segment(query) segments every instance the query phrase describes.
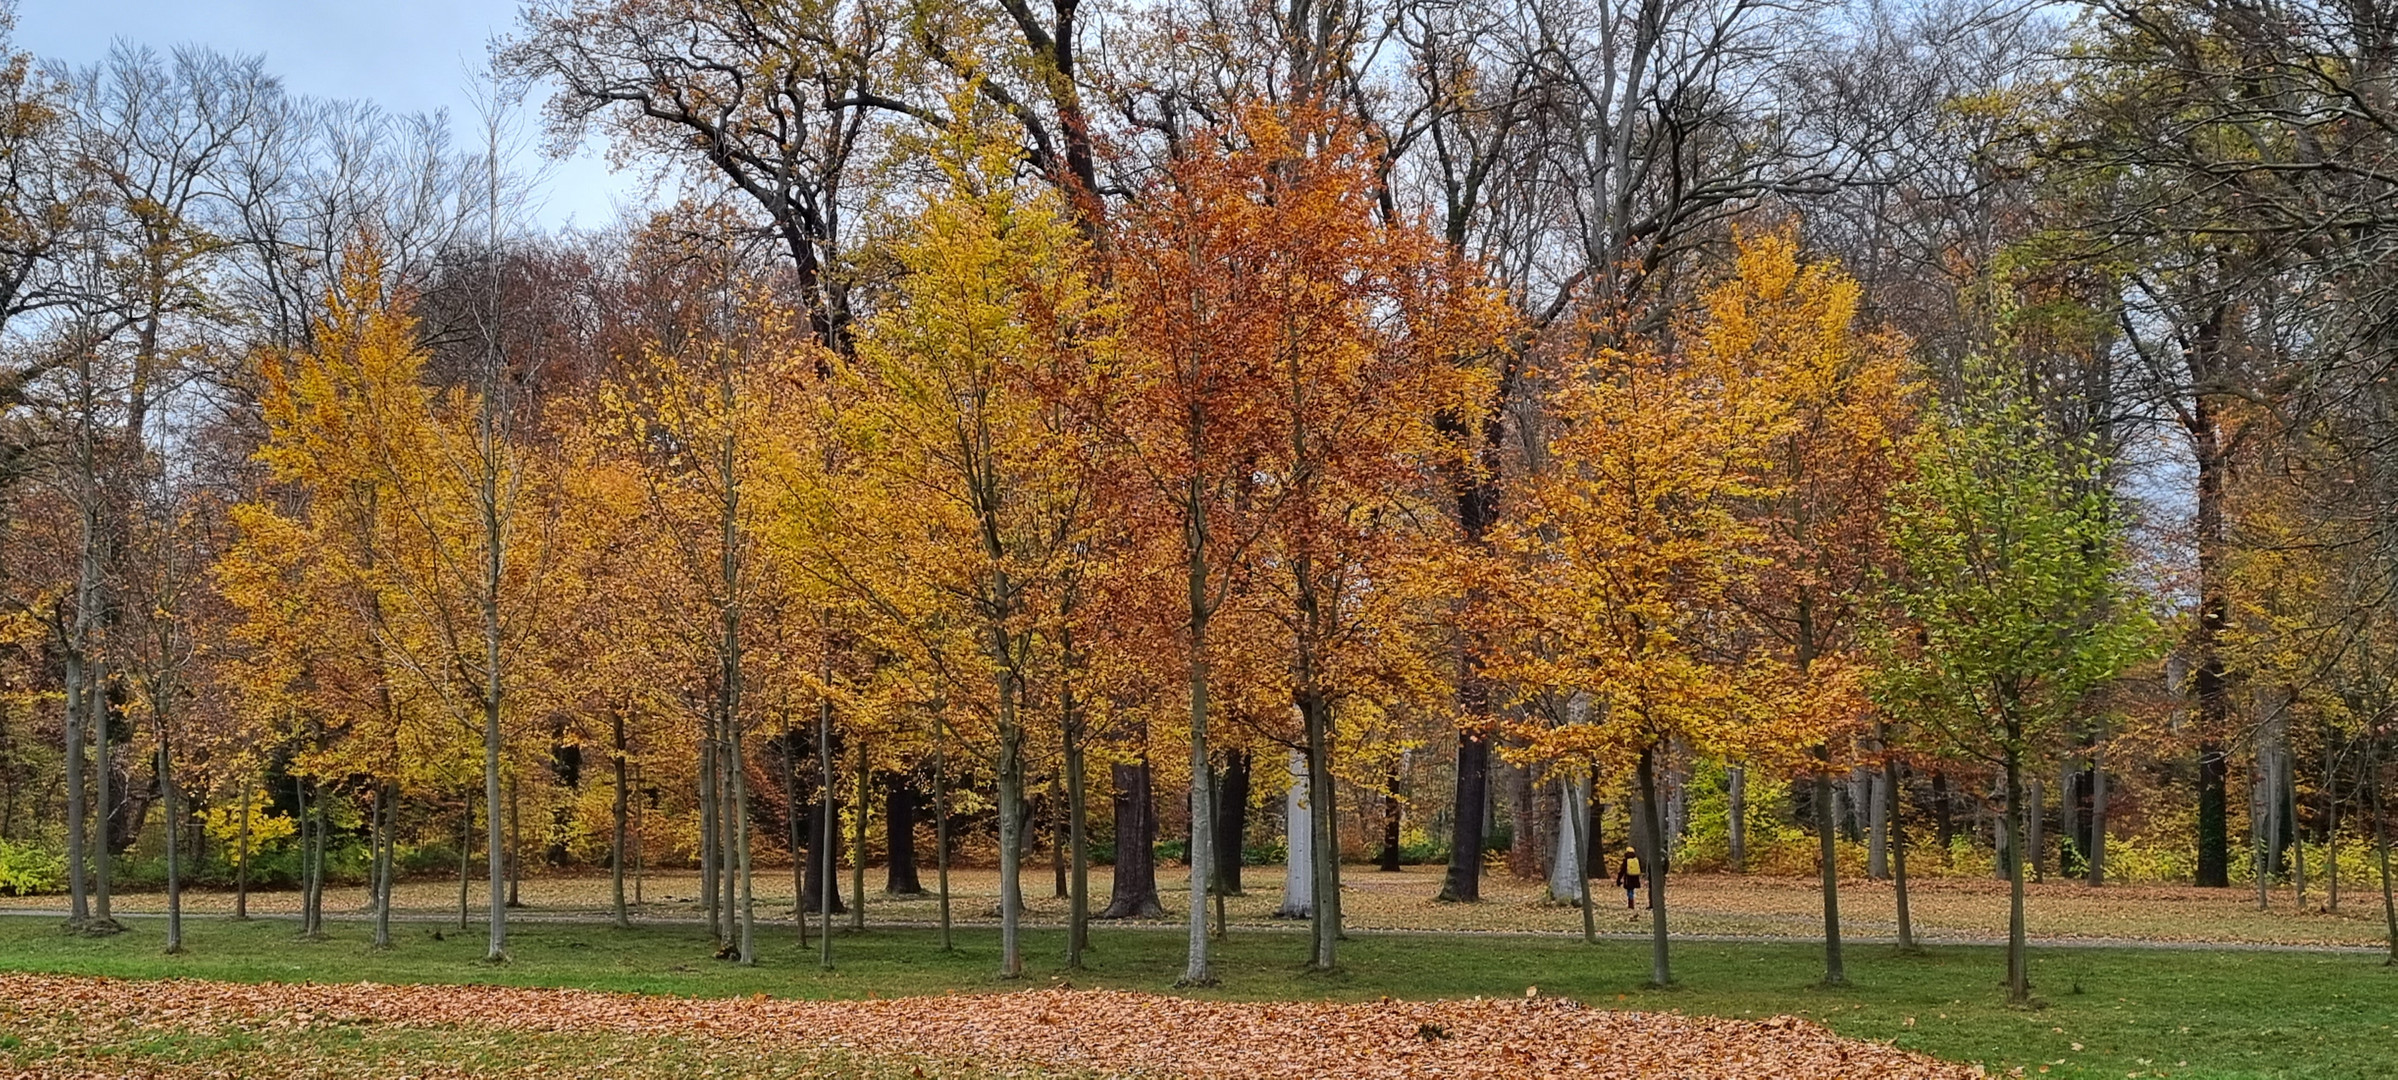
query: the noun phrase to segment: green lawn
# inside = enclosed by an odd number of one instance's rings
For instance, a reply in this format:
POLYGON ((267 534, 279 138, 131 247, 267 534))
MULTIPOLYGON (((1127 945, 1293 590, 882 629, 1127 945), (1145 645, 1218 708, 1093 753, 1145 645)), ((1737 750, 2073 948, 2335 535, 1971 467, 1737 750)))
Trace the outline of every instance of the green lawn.
MULTIPOLYGON (((2062 1077, 2398 1077, 2398 973, 2372 956, 2207 950, 2035 949, 2032 973, 2043 1007, 2021 1011, 2002 1005, 2002 958, 1994 948, 1952 947, 1906 958, 1883 946, 1851 949, 1849 989, 1817 989, 1818 949, 1787 944, 1677 943, 1675 990, 1646 989, 1646 944, 1545 938, 1360 935, 1344 948, 1345 971, 1326 976, 1301 971, 1303 937, 1239 932, 1220 948, 1224 985, 1207 995, 1241 999, 1521 996, 1528 986, 1602 1006, 1733 1016, 1799 1015, 1818 1019, 1842 1034, 1885 1041, 1940 1057, 2062 1077)), ((363 925, 336 923, 330 940, 298 942, 289 921, 188 920, 188 954, 161 956, 159 922, 136 918, 131 932, 103 940, 68 936, 48 918, 0 917, 0 967, 21 971, 145 978, 180 976, 236 981, 355 981, 555 986, 701 996, 888 997, 1069 981, 1076 986, 1166 991, 1179 968, 1183 944, 1176 930, 1100 928, 1087 972, 1063 972, 1057 932, 1028 932, 1032 977, 1016 985, 995 980, 995 932, 960 931, 958 952, 943 954, 932 931, 884 930, 835 937, 837 970, 825 972, 791 940, 789 927, 762 928, 762 962, 752 969, 714 960, 705 934, 688 927, 517 926, 508 965, 485 965, 481 936, 411 923, 391 952, 368 949, 363 925)))

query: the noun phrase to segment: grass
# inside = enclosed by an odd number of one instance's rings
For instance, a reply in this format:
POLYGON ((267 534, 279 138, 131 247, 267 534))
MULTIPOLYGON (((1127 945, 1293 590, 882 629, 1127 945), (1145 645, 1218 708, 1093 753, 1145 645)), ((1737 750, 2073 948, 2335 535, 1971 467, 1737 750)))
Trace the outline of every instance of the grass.
MULTIPOLYGON (((1302 971, 1303 937, 1236 931, 1219 956, 1224 985, 1202 996, 1259 1000, 1521 996, 1528 986, 1600 1006, 1738 1017, 1789 1014, 1816 1019, 1842 1034, 1885 1041, 1943 1058, 2057 1077, 2398 1077, 2398 973, 2369 955, 2208 950, 2035 949, 2032 974, 2043 1007, 2017 1010, 2003 1005, 2001 955, 1988 947, 1942 947, 1912 958, 1878 946, 1851 948, 1848 988, 1821 989, 1819 948, 1777 943, 1676 943, 1676 989, 1648 989, 1645 943, 1520 937, 1462 939, 1427 935, 1359 935, 1345 946, 1343 971, 1327 975, 1302 971)), ((0 969, 131 978, 190 977, 244 982, 353 981, 570 987, 697 996, 885 997, 1051 984, 1165 991, 1181 967, 1182 944, 1173 930, 1109 927, 1097 934, 1087 972, 1060 970, 1061 937, 1050 930, 1027 933, 1030 978, 1015 985, 995 980, 996 935, 984 930, 961 931, 957 953, 942 953, 930 930, 877 930, 835 937, 836 970, 822 972, 782 926, 761 929, 762 959, 753 969, 709 959, 713 943, 696 927, 662 926, 620 931, 597 925, 522 925, 512 930, 511 962, 487 965, 480 936, 408 924, 393 951, 370 950, 364 926, 337 923, 325 941, 297 941, 289 921, 188 920, 186 955, 161 955, 159 922, 137 917, 126 934, 94 940, 63 934, 49 917, 0 917, 0 969)), ((703 1075, 705 1048, 576 1040, 556 1051, 658 1062, 654 1075, 703 1075)), ((795 1061, 792 1075, 874 1073, 874 1063, 795 1061)), ((418 1049, 473 1073, 472 1049, 444 1044, 418 1049)), ((439 1035, 369 1032, 361 1037, 423 1043, 439 1035)))

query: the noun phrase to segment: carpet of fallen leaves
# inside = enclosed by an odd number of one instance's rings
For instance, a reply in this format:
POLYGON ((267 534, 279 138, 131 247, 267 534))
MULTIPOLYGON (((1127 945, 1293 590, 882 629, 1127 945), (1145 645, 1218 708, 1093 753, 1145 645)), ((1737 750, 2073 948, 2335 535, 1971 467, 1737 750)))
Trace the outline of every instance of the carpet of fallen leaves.
MULTIPOLYGON (((2351 894, 2338 914, 2323 913, 2319 888, 2300 911, 2286 888, 2275 893, 2271 909, 2260 911, 2250 890, 2114 885, 2095 890, 2071 881, 2029 885, 2028 926, 2034 941, 2112 940, 2180 943, 2373 946, 2385 940, 2378 895, 2351 894)), ((1351 866, 1344 873, 1344 917, 1354 929, 1579 933, 1582 923, 1575 908, 1544 902, 1544 886, 1494 871, 1484 881, 1481 904, 1437 902, 1442 867, 1414 867, 1393 875, 1351 866)), ((1674 878, 1670 913, 1674 934, 1746 937, 1811 937, 1821 933, 1821 899, 1815 880, 1754 875, 1694 874, 1674 878)), ((2005 883, 1981 878, 1927 877, 1912 883, 1912 911, 1918 935, 1929 941, 1996 940, 2005 936, 2008 904, 2005 883)), ((601 921, 608 917, 610 889, 605 875, 551 875, 524 881, 525 915, 601 921)), ((1895 895, 1889 882, 1844 879, 1841 898, 1846 931, 1859 938, 1895 935, 1895 895)), ((1289 926, 1270 917, 1280 902, 1280 867, 1250 867, 1246 895, 1231 898, 1227 907, 1234 927, 1289 926)), ((697 919, 695 873, 652 874, 640 918, 697 919)), ((998 874, 984 868, 952 872, 955 917, 965 922, 987 922, 996 905, 998 874)), ((405 914, 436 918, 455 913, 456 882, 435 879, 402 883, 396 905, 405 914)), ((895 898, 876 893, 868 897, 868 917, 877 922, 932 922, 939 912, 933 897, 895 898)), ((1027 921, 1037 926, 1063 923, 1067 904, 1051 896, 1046 872, 1026 872, 1027 921)), ((1600 890, 1600 932, 1646 934, 1646 913, 1624 911, 1620 891, 1600 890)), ((764 873, 758 895, 762 914, 788 918, 788 874, 764 873)), ((289 914, 298 908, 296 892, 254 893, 249 907, 259 914, 289 914)), ((363 887, 329 888, 328 908, 353 915, 369 911, 363 887)), ((187 912, 229 913, 231 894, 194 891, 186 895, 187 912)), ((1159 867, 1169 924, 1179 919, 1180 869, 1159 867)), ((158 894, 136 893, 116 897, 119 912, 150 912, 163 908, 158 894)), ((4 907, 64 909, 65 897, 7 898, 4 907)))
MULTIPOLYGON (((297 1043, 330 1029, 433 1029, 608 1040, 692 1040, 770 1061, 777 1051, 857 1055, 854 1059, 966 1063, 976 1069, 1138 1077, 1244 1078, 1248 1077, 1443 1078, 1558 1076, 1619 1077, 1959 1078, 1982 1075, 1980 1068, 1945 1063, 1876 1043, 1845 1039, 1797 1018, 1735 1020, 1595 1009, 1557 998, 1377 1003, 1227 1003, 1121 992, 1047 989, 1001 994, 826 1002, 758 998, 725 1000, 492 987, 247 984, 0 974, 0 1031, 72 1031, 79 1019, 116 1033, 119 1041, 234 1032, 297 1043)), ((167 1074, 132 1057, 79 1055, 63 1044, 46 1060, 20 1039, 11 1051, 21 1075, 47 1078, 167 1074)), ((422 1076, 430 1070, 388 1052, 353 1055, 354 1071, 308 1070, 320 1076, 422 1076)))

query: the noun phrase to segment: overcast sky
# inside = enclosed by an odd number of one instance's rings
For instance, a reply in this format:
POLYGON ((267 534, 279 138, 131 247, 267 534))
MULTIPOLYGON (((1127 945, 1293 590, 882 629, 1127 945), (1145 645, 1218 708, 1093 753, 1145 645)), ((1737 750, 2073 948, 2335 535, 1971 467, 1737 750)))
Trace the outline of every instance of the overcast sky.
MULTIPOLYGON (((468 89, 471 72, 482 70, 491 37, 513 30, 516 0, 19 0, 17 45, 42 57, 84 65, 103 59, 112 41, 120 38, 162 51, 192 43, 232 54, 261 54, 289 91, 307 96, 369 99, 396 113, 448 109, 463 141, 471 142, 476 115, 468 89)), ((613 201, 632 198, 638 187, 630 176, 610 175, 603 160, 589 154, 549 166, 539 196, 543 223, 602 225, 614 219, 613 201)), ((540 168, 529 147, 522 169, 540 168)))

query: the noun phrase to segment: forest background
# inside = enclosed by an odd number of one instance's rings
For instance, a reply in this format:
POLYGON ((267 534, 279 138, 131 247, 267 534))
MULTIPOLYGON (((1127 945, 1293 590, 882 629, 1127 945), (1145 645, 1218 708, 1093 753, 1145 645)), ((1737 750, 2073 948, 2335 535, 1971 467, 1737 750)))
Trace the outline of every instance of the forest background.
MULTIPOLYGON (((1337 964, 1343 855, 1447 863, 1442 896, 1472 902, 1489 872, 1541 877, 1587 911, 1595 848, 1627 840, 1652 868, 1820 874, 1835 981, 1840 874, 1976 873, 2245 886, 2386 878, 2393 637, 2390 449, 2392 17, 2365 4, 1765 5, 1740 0, 1449 4, 655 4, 536 2, 494 52, 490 111, 474 127, 286 94, 261 60, 127 45, 86 69, 11 53, 0 92, 0 319, 5 319, 0 888, 68 892, 74 925, 104 932, 124 886, 299 886, 313 927, 326 879, 367 880, 386 943, 394 882, 412 874, 482 877, 491 954, 504 956, 510 884, 554 868, 691 867, 728 953, 753 955, 756 871, 789 864, 805 911, 863 910, 865 865, 916 891, 918 861, 998 864, 1012 974, 1022 860, 1054 851, 1071 901, 1070 957, 1091 918, 1161 915, 1158 861, 1189 863, 1187 981, 1210 981, 1208 894, 1236 891, 1243 862, 1285 862, 1318 966, 1337 964), (599 132, 658 197, 606 229, 528 229, 507 141, 522 101, 560 148, 599 132)), ((1664 873, 1652 873, 1655 982, 1669 982, 1664 873)))

